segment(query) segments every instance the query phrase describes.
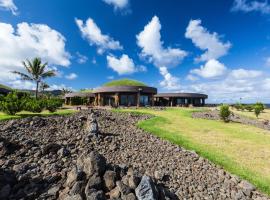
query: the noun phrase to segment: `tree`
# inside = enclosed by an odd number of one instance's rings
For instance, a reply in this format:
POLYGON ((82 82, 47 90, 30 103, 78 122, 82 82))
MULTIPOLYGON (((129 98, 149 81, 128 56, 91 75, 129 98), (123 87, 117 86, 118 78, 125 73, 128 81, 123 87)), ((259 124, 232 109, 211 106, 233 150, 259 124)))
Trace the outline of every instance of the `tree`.
POLYGON ((255 105, 254 108, 254 112, 257 118, 258 118, 258 117, 262 111, 262 107, 259 105, 255 105))
POLYGON ((43 94, 45 90, 51 87, 45 82, 41 82, 40 87, 40 88, 42 92, 43 94))
POLYGON ((64 95, 72 92, 70 89, 66 88, 62 88, 62 94, 64 95))
POLYGON ((220 109, 220 113, 219 114, 221 119, 225 122, 229 122, 229 116, 231 115, 231 111, 229 110, 229 106, 224 104, 222 105, 221 105, 220 109))
POLYGON ((38 96, 39 84, 46 78, 52 77, 56 75, 55 71, 54 70, 50 70, 46 71, 47 63, 42 64, 41 59, 39 58, 35 58, 31 61, 27 60, 22 62, 27 72, 27 74, 21 72, 15 71, 12 72, 21 76, 22 80, 26 80, 33 81, 36 83, 36 88, 35 95, 37 100, 38 96))

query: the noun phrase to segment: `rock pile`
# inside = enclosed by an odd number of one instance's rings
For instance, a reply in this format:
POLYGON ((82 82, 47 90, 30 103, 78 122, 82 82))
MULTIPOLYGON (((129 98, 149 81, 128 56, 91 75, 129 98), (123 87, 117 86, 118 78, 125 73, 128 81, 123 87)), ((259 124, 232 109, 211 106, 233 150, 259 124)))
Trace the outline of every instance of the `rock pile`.
POLYGON ((104 110, 96 110, 92 113, 87 111, 78 113, 72 116, 36 117, 0 122, 0 199, 88 199, 103 198, 110 199, 161 199, 176 199, 175 194, 180 199, 269 199, 259 192, 249 183, 237 177, 226 172, 221 168, 198 156, 195 152, 189 151, 160 139, 137 128, 136 123, 140 120, 147 120, 150 116, 121 113, 116 113, 104 110))
POLYGON ((134 172, 132 168, 128 168, 124 166, 115 166, 107 165, 105 158, 93 150, 91 153, 85 153, 78 158, 77 165, 71 171, 67 173, 67 178, 62 190, 59 193, 59 199, 74 199, 78 200, 82 199, 95 200, 118 199, 129 200, 137 200, 135 199, 143 200, 166 199, 166 198, 170 199, 171 193, 162 186, 157 184, 148 176, 141 177, 138 172, 134 172))

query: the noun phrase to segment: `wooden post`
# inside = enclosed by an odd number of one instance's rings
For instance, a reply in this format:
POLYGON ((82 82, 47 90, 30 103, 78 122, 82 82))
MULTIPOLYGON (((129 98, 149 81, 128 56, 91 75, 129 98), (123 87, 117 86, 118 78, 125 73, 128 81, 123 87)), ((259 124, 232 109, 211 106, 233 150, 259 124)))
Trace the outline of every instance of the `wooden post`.
POLYGON ((119 93, 116 93, 115 96, 115 106, 118 107, 119 105, 119 93))
POLYGON ((137 96, 137 107, 140 107, 140 91, 138 91, 137 96))

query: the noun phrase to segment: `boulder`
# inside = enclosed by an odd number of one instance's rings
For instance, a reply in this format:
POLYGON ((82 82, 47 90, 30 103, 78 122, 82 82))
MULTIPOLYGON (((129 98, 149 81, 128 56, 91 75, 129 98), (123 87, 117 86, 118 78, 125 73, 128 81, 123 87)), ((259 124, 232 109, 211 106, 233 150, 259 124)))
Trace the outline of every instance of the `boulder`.
POLYGON ((149 176, 146 176, 144 175, 139 185, 138 186, 135 190, 136 196, 138 199, 139 200, 157 200, 158 198, 158 194, 154 184, 152 180, 149 176))
POLYGON ((116 172, 109 170, 107 171, 106 171, 103 177, 105 185, 105 186, 108 190, 112 190, 115 186, 116 176, 116 172))
POLYGON ((96 173, 100 175, 103 175, 105 171, 106 167, 106 161, 104 157, 95 151, 92 151, 89 155, 86 153, 81 155, 78 160, 77 162, 77 166, 85 172, 88 177, 96 173))

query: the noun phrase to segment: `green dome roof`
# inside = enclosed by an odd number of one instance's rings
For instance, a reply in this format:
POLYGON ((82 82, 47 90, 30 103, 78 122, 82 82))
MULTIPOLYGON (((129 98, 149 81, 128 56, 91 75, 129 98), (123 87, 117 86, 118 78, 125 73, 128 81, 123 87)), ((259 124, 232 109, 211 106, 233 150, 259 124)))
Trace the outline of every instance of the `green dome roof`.
POLYGON ((14 90, 12 88, 2 84, 0 84, 0 88, 6 89, 9 90, 14 90))
POLYGON ((147 86, 142 82, 138 81, 129 79, 118 79, 120 80, 115 80, 104 84, 103 86, 147 86))

